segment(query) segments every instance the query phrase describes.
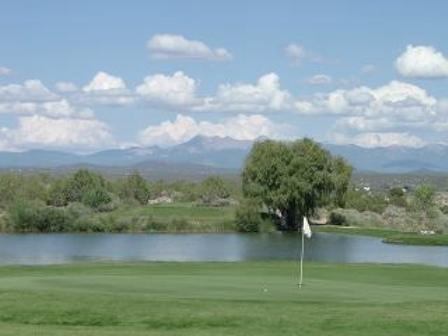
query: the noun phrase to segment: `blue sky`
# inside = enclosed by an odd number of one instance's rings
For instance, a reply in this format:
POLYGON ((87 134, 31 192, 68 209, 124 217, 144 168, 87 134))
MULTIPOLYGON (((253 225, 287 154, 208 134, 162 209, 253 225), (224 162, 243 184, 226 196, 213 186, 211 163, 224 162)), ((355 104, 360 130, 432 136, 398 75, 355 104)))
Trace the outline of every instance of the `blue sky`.
POLYGON ((262 136, 287 139, 310 136, 321 142, 352 143, 369 147, 395 145, 420 146, 430 143, 446 143, 448 126, 448 51, 445 14, 448 10, 446 1, 417 2, 407 1, 217 1, 43 1, 2 1, 0 18, 0 150, 21 150, 35 147, 87 151, 112 147, 157 145, 166 146, 185 141, 196 135, 221 136, 250 139, 262 136))

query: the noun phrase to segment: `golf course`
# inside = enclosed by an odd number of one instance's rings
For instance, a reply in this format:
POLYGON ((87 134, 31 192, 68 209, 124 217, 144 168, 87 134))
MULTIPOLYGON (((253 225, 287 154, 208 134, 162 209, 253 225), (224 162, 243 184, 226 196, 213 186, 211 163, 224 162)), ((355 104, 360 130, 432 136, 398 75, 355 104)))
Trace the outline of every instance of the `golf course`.
POLYGON ((0 266, 0 336, 29 335, 87 335, 91 336, 118 335, 374 335, 446 335, 448 328, 448 269, 414 265, 306 263, 305 268, 305 285, 300 290, 297 286, 297 264, 292 261, 226 263, 77 263, 55 266, 0 266))

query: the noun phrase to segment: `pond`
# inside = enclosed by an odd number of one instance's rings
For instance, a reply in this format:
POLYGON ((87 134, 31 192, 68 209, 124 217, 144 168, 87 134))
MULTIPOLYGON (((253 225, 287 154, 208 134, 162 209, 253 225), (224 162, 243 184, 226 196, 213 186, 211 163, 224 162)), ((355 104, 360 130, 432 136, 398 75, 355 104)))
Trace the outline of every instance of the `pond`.
MULTIPOLYGON (((249 234, 227 233, 225 234, 6 234, 0 235, 0 264, 16 264, 27 265, 64 263, 78 261, 100 260, 109 261, 239 261, 275 259, 296 259, 299 248, 299 235, 278 233, 262 234, 249 234)), ((315 233, 311 240, 306 240, 306 260, 345 263, 371 262, 376 263, 415 263, 448 267, 448 247, 394 245, 382 243, 381 239, 361 236, 329 233, 315 233)))

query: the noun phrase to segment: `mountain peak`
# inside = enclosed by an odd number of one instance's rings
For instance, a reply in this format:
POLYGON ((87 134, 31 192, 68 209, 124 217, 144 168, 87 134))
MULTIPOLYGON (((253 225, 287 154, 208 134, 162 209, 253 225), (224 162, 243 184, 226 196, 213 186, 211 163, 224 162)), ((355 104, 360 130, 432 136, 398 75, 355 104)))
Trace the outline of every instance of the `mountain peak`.
POLYGON ((194 148, 198 150, 214 150, 237 149, 247 149, 251 147, 253 141, 249 140, 240 140, 229 137, 209 136, 198 135, 194 137, 188 141, 178 146, 190 148, 194 148))

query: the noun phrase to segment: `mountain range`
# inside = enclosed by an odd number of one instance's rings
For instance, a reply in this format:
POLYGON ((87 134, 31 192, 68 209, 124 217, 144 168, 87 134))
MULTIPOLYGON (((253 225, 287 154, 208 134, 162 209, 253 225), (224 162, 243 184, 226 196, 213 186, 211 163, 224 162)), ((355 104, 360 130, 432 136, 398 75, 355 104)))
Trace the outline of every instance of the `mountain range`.
MULTIPOLYGON (((253 142, 237 140, 232 138, 208 137, 198 136, 186 142, 167 148, 163 148, 155 146, 105 150, 89 154, 80 154, 46 150, 30 150, 22 152, 0 152, 0 169, 54 169, 59 168, 68 169, 72 166, 92 166, 98 169, 102 167, 125 169, 153 170, 154 172, 171 170, 173 174, 186 169, 192 173, 199 171, 205 173, 237 173, 241 168, 253 142)), ((345 145, 323 144, 331 153, 343 156, 359 171, 398 173, 416 171, 448 171, 448 146, 442 145, 433 145, 417 148, 398 146, 371 148, 366 148, 353 145, 345 145)))

